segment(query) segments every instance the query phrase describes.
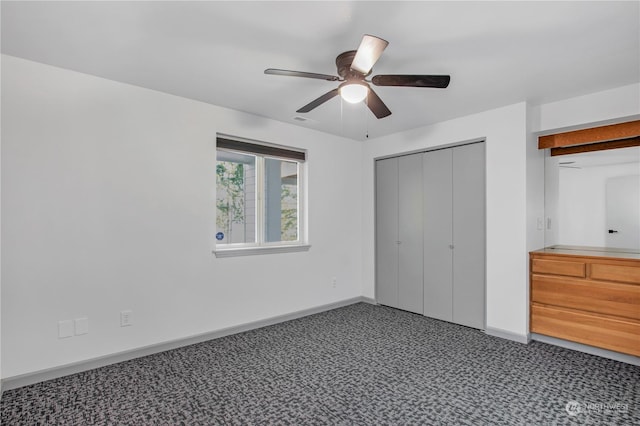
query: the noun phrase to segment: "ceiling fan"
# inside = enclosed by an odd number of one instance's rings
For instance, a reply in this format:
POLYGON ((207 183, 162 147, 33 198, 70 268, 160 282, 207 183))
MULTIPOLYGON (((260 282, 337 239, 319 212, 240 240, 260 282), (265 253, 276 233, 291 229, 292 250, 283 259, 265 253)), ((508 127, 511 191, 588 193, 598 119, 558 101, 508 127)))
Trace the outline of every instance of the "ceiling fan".
POLYGON ((337 56, 336 61, 338 76, 315 73, 268 68, 263 73, 274 75, 302 77, 342 82, 338 87, 324 94, 296 111, 300 113, 306 113, 326 102, 339 94, 346 102, 357 103, 366 99, 367 106, 378 119, 388 116, 392 113, 378 95, 374 92, 369 83, 378 86, 394 86, 417 87, 446 88, 450 83, 450 75, 374 75, 370 81, 365 78, 371 74, 373 66, 377 61, 388 44, 386 40, 370 35, 364 35, 358 49, 344 52, 337 56))

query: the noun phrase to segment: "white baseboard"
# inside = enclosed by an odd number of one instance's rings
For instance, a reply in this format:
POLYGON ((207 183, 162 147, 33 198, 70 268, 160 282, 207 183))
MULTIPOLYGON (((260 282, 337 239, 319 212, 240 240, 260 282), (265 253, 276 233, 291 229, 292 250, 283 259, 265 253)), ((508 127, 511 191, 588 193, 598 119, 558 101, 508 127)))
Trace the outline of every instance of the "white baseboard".
POLYGON ((531 336, 532 340, 554 345, 606 358, 634 365, 640 366, 640 357, 621 353, 591 346, 543 335, 532 333, 531 336))
POLYGON ((372 299, 363 297, 352 298, 265 319, 230 327, 215 331, 191 336, 184 338, 161 343, 78 362, 25 374, 4 378, 0 383, 0 389, 9 390, 97 368, 146 356, 230 335, 248 331, 264 327, 343 307, 362 302, 367 303, 376 303, 372 299))
POLYGON ((529 334, 524 335, 515 333, 498 328, 486 327, 485 330, 485 334, 517 342, 519 343, 528 344, 530 340, 529 334))
POLYGON ((566 348, 626 363, 640 366, 640 357, 621 353, 574 342, 548 336, 532 333, 526 335, 522 335, 499 329, 487 327, 485 333, 489 335, 506 339, 526 344, 533 340, 566 348))

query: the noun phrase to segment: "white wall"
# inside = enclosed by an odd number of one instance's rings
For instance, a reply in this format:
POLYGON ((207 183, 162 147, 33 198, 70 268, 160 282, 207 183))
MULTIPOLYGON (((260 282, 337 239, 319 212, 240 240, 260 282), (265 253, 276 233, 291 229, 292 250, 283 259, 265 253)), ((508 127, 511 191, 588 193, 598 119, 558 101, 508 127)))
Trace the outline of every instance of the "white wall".
MULTIPOLYGON (((640 84, 632 84, 617 88, 546 104, 532 108, 531 115, 532 126, 531 131, 536 135, 551 134, 581 128, 585 128, 640 119, 640 84)), ((559 237, 557 219, 558 189, 557 185, 559 169, 546 170, 547 177, 546 202, 550 205, 544 215, 552 220, 552 228, 546 230, 545 245, 562 244, 570 244, 559 237)), ((597 240, 593 240, 593 245, 602 246, 597 240)), ((592 208, 585 213, 592 214, 596 211, 592 208)), ((574 231, 587 233, 584 228, 574 231)), ((578 245, 587 245, 583 242, 578 245)))
POLYGON ((528 252, 544 246, 544 231, 538 228, 538 220, 544 217, 544 152, 537 149, 537 135, 575 128, 582 128, 601 123, 627 121, 640 117, 640 83, 534 107, 523 103, 497 109, 370 141, 365 144, 363 159, 363 295, 374 298, 375 281, 374 222, 374 177, 373 160, 377 157, 453 144, 486 137, 487 185, 487 329, 494 333, 522 340, 528 335, 528 252))
POLYGON ((527 131, 527 104, 521 103, 365 142, 363 153, 363 206, 362 211, 363 235, 363 295, 374 298, 375 279, 374 220, 374 159, 378 157, 459 143, 464 141, 486 139, 487 267, 487 328, 526 339, 528 310, 527 285, 527 145, 528 138, 527 131))
POLYGON ((629 121, 640 118, 640 83, 620 87, 542 105, 533 108, 534 121, 532 125, 532 131, 542 134, 551 134, 558 130, 567 131, 576 128, 587 128, 612 122, 629 121))
POLYGON ((2 378, 12 377, 233 326, 361 296, 361 195, 352 188, 361 178, 361 143, 242 113, 8 56, 2 56, 2 378), (309 252, 217 259, 210 253, 214 245, 215 132, 223 133, 308 149, 309 252), (89 334, 59 340, 57 321, 83 317, 89 318, 89 334), (133 309, 134 326, 119 327, 120 310, 133 309), (337 289, 330 286, 333 275, 338 279, 337 289))
POLYGON ((374 297, 374 158, 486 138, 487 176, 487 328, 523 339, 528 333, 528 251, 540 247, 543 241, 536 222, 541 212, 541 155, 533 133, 640 115, 639 84, 532 108, 525 102, 361 143, 153 91, 14 58, 2 56, 2 267, 1 274, 2 378, 9 378, 292 312, 358 296, 374 297), (312 247, 309 252, 222 259, 212 256, 214 221, 214 143, 216 131, 308 149, 309 233, 312 247), (90 334, 58 340, 57 321, 88 316, 90 334), (133 309, 135 326, 119 328, 119 311, 133 309), (338 276, 338 288, 331 288, 331 276, 338 276), (362 192, 353 192, 353 182, 360 183, 362 192))
POLYGON ((486 137, 487 185, 487 331, 523 341, 528 334, 528 252, 544 247, 544 231, 538 227, 538 219, 544 219, 544 151, 537 149, 537 135, 575 128, 589 127, 601 123, 627 121, 640 117, 640 83, 534 107, 521 103, 413 130, 366 142, 363 155, 363 294, 368 297, 374 297, 375 282, 374 219, 374 158, 447 145, 486 137))
MULTIPOLYGON (((538 141, 536 136, 532 133, 532 129, 535 123, 535 115, 533 111, 533 107, 528 106, 527 113, 527 138, 526 151, 527 165, 526 169, 527 179, 526 189, 527 199, 527 219, 526 223, 527 241, 526 254, 527 282, 525 286, 527 305, 530 299, 530 286, 528 285, 529 267, 528 253, 535 250, 542 249, 545 245, 545 162, 545 150, 538 149, 538 141)), ((527 313, 527 323, 526 330, 529 331, 529 316, 527 313)))
POLYGON ((606 239, 606 183, 608 179, 615 177, 637 175, 639 171, 637 163, 583 167, 579 168, 559 168, 557 220, 558 235, 556 241, 549 241, 548 245, 556 244, 603 247, 608 246, 606 239))

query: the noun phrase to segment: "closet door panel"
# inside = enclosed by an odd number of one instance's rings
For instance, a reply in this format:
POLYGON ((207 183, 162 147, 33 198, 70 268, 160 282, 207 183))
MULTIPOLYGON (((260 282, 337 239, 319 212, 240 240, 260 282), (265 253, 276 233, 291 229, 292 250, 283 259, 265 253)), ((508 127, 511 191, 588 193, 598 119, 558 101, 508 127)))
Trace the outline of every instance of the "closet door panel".
POLYGON ((376 161, 376 299, 378 303, 398 308, 398 183, 398 158, 392 158, 376 161))
POLYGON ((450 149, 423 153, 423 158, 424 252, 423 262, 424 268, 424 315, 442 320, 453 321, 452 267, 452 251, 451 247, 452 235, 452 154, 450 149))
POLYGON ((485 311, 485 160, 485 143, 478 143, 453 148, 453 235, 454 257, 453 280, 453 322, 479 329, 484 329, 485 311))
POLYGON ((422 181, 422 153, 400 157, 398 161, 398 208, 399 237, 398 294, 398 307, 408 311, 423 314, 423 246, 422 181))

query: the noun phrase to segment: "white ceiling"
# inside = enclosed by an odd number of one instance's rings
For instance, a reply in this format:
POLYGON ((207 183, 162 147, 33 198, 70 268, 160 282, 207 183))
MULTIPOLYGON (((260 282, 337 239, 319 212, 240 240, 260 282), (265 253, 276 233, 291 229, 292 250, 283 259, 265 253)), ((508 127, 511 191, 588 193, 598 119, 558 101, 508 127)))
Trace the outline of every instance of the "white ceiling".
POLYGON ((126 1, 20 2, 2 1, 2 49, 3 53, 161 91, 355 139, 377 137, 526 100, 534 105, 640 82, 640 1, 506 2, 366 2, 246 2, 126 1), (378 36, 391 42, 371 74, 451 74, 451 83, 448 89, 381 87, 374 88, 394 114, 378 121, 363 105, 353 106, 335 98, 306 114, 296 114, 297 109, 337 86, 337 82, 262 74, 269 67, 336 75, 335 57, 343 51, 356 49, 364 33, 378 36), (303 123, 293 118, 299 116, 309 119, 303 123))

